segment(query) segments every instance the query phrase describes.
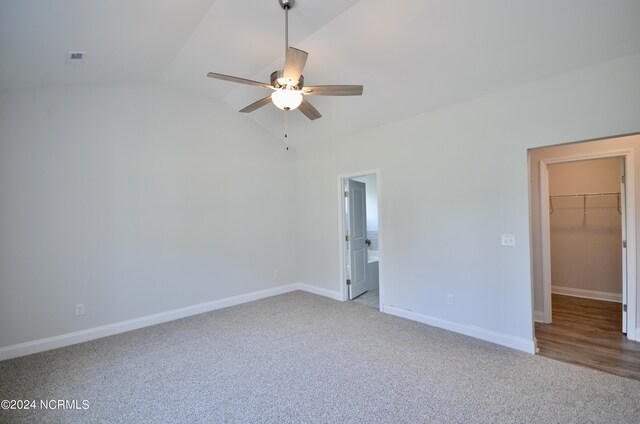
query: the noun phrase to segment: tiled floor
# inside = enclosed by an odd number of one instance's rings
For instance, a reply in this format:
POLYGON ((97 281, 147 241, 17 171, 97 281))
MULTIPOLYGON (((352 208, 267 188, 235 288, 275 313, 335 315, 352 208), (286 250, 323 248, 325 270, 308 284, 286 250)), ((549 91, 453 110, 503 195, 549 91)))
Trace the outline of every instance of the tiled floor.
POLYGON ((358 303, 378 309, 379 307, 379 288, 374 290, 369 290, 353 300, 354 302, 358 303))

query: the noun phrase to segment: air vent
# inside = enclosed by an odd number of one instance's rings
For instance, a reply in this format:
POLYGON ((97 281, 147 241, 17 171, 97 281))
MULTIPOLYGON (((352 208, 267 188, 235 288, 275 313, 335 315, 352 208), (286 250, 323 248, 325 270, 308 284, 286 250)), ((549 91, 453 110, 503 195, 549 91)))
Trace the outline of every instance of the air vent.
POLYGON ((67 54, 67 58, 66 60, 67 64, 76 65, 81 65, 83 62, 86 55, 86 52, 68 52, 67 54))

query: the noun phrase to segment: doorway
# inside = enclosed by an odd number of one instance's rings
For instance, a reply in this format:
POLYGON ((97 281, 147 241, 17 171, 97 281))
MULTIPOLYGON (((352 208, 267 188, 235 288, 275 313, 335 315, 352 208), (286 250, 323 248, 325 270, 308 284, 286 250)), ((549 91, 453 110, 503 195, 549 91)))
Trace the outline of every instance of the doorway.
MULTIPOLYGON (((627 277, 624 251, 626 247, 626 216, 624 181, 624 159, 620 157, 612 157, 547 164, 549 195, 549 224, 552 294, 619 303, 621 312, 617 320, 622 333, 626 334, 626 309, 627 277)), ((551 312, 553 318, 553 298, 551 312)))
MULTIPOLYGON (((541 355, 633 378, 640 379, 640 344, 635 342, 636 333, 635 230, 635 198, 633 188, 633 150, 605 151, 556 157, 552 148, 542 148, 546 151, 539 162, 539 194, 542 273, 542 285, 534 285, 534 297, 539 301, 534 329, 538 351, 541 355)), ((577 152, 581 142, 572 147, 577 152)))
POLYGON ((380 234, 379 209, 380 200, 379 179, 379 171, 372 171, 339 177, 340 191, 340 222, 341 284, 343 288, 343 299, 375 308, 380 310, 382 304, 381 299, 380 264, 380 234))
MULTIPOLYGON (((566 291, 566 284, 561 281, 558 284, 552 279, 568 272, 559 270, 553 276, 551 234, 551 219, 560 204, 565 205, 568 213, 561 217, 559 211, 555 216, 561 218, 559 225, 572 225, 576 234, 578 230, 583 238, 581 248, 589 250, 584 240, 594 239, 594 234, 602 230, 596 224, 609 223, 614 210, 619 213, 618 230, 609 231, 609 240, 616 235, 618 245, 608 247, 616 250, 620 257, 618 281, 609 284, 619 284, 618 289, 611 291, 619 293, 622 304, 621 319, 625 321, 623 331, 629 339, 636 341, 635 318, 636 314, 635 223, 635 209, 633 155, 633 151, 607 152, 540 160, 539 164, 542 261, 542 316, 537 320, 544 323, 552 323, 552 294, 556 285, 556 294, 580 294, 574 290, 566 291), (616 176, 610 178, 608 189, 602 190, 602 174, 597 174, 597 169, 601 167, 606 159, 609 163, 609 173, 616 176), (556 188, 550 186, 550 179, 555 171, 559 184, 556 188), (560 193, 567 190, 569 186, 581 188, 571 193, 560 193), (602 216, 597 217, 598 212, 608 214, 609 221, 602 221, 602 216), (594 181, 596 189, 584 190, 590 181, 594 181), (625 317, 633 317, 628 324, 625 317), (572 170, 581 173, 572 175, 572 170), (568 224, 567 219, 573 220, 568 224), (594 205, 599 207, 593 210, 594 205)), ((582 265, 574 259, 574 263, 567 268, 569 273, 582 265)), ((602 292, 606 290, 595 290, 593 284, 585 297, 593 297, 594 292, 602 292)), ((582 255, 582 262, 589 261, 589 255, 582 255)), ((555 250, 561 250, 564 246, 558 244, 555 250)), ((609 268, 616 266, 609 264, 609 268)), ((568 285, 575 286, 575 282, 568 285)))

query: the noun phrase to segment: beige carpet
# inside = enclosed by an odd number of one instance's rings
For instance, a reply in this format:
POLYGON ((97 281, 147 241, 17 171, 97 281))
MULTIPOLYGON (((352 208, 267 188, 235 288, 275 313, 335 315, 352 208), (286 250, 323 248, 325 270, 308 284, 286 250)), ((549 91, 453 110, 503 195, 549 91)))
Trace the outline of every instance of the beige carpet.
POLYGON ((0 399, 51 400, 75 401, 79 409, 0 410, 0 423, 461 423, 638 423, 640 415, 640 382, 527 354, 388 315, 352 302, 338 302, 299 291, 173 322, 18 359, 0 362, 0 399), (84 400, 88 401, 88 409, 82 409, 84 400))

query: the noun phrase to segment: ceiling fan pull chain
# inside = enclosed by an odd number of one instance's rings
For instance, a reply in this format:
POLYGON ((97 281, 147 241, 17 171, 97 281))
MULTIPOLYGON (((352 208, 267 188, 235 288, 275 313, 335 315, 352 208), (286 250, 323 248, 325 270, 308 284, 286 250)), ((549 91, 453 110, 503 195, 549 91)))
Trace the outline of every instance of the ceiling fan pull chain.
POLYGON ((286 149, 288 152, 289 148, 289 144, 287 143, 288 135, 288 111, 286 110, 284 110, 284 137, 283 141, 286 149))
POLYGON ((284 138, 287 139, 288 137, 288 111, 286 110, 284 110, 284 138))

